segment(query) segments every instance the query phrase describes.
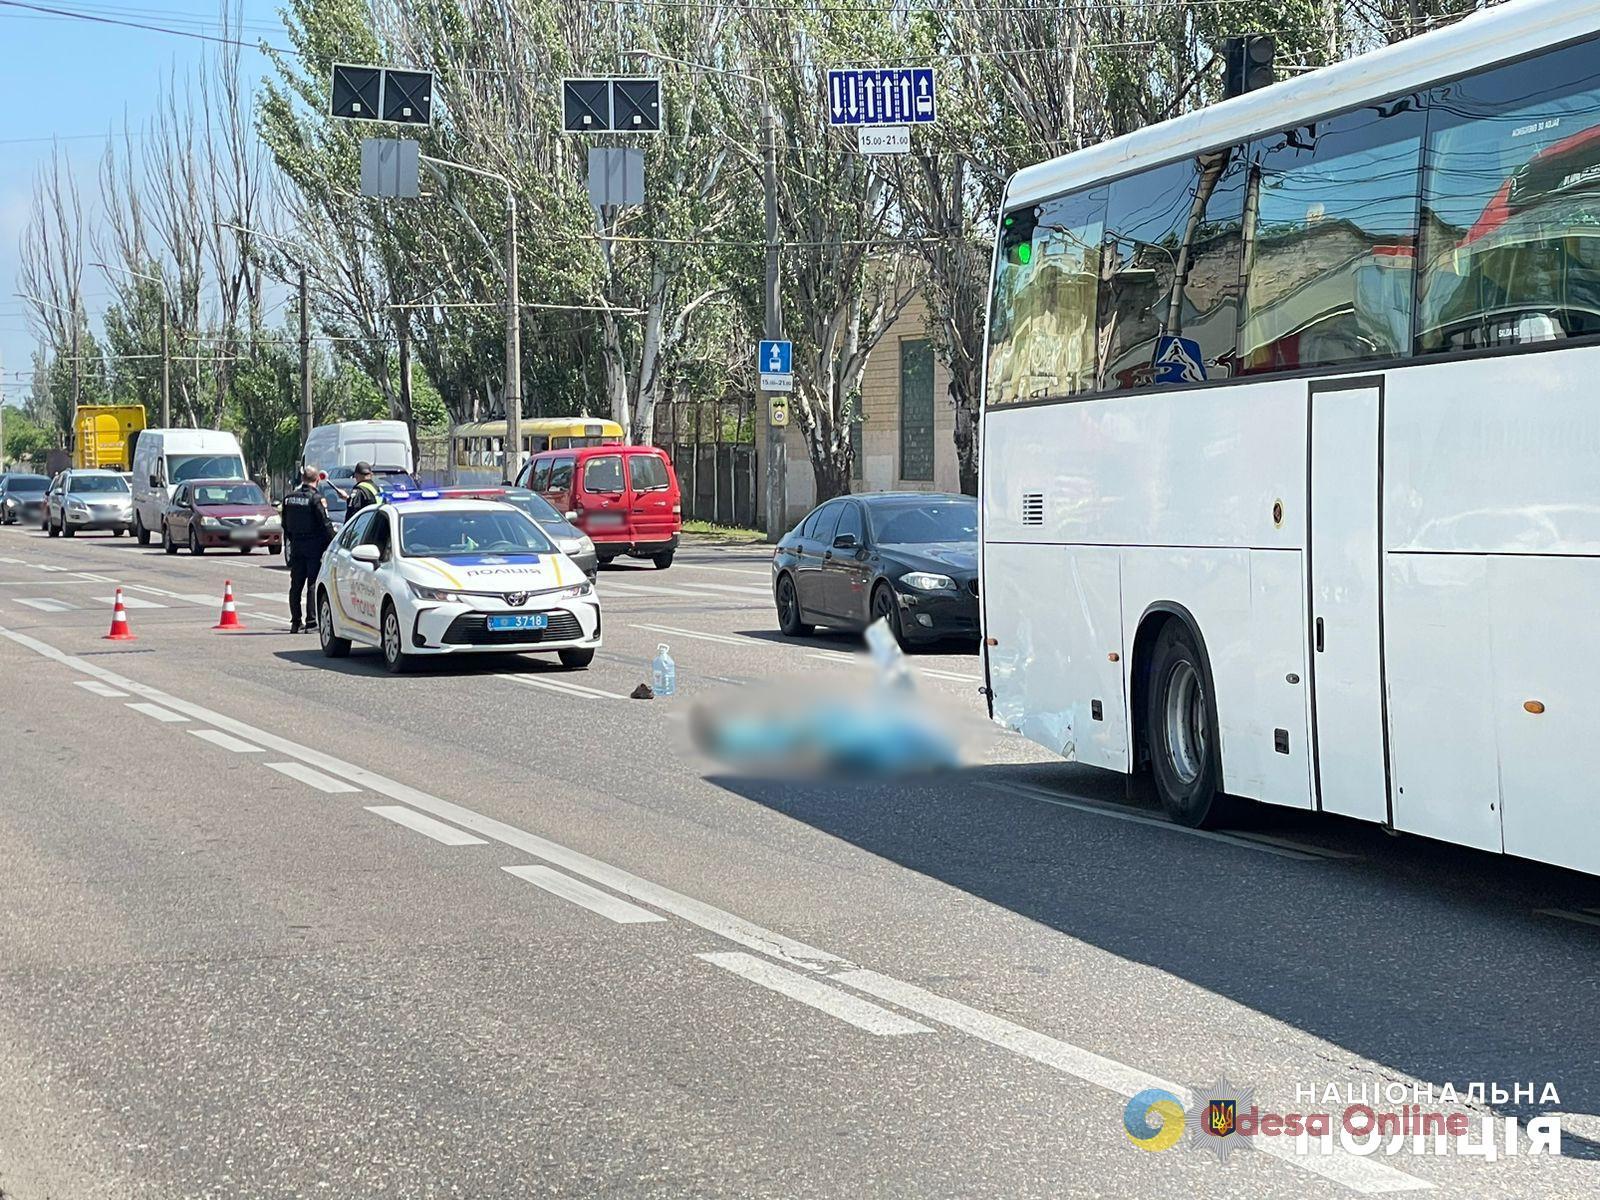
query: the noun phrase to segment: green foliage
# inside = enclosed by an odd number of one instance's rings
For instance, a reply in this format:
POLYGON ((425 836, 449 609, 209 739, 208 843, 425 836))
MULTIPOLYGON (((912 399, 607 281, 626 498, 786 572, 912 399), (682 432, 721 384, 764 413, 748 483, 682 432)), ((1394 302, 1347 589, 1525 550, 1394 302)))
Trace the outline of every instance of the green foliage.
POLYGON ((13 463, 26 460, 41 464, 49 450, 55 448, 55 437, 53 432, 35 420, 23 409, 7 405, 4 411, 4 459, 13 463))

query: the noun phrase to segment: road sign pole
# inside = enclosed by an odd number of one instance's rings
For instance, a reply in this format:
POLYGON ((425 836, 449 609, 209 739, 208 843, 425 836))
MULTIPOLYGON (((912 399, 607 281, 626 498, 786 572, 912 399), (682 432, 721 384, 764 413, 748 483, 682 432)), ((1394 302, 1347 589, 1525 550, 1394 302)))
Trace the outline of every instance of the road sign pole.
MULTIPOLYGON (((765 101, 762 120, 764 148, 764 190, 766 261, 764 337, 770 341, 782 338, 781 312, 779 305, 779 263, 776 158, 776 115, 769 96, 765 101)), ((766 541, 776 543, 786 533, 786 430, 771 421, 771 404, 773 393, 763 389, 761 394, 763 415, 767 422, 766 541)))

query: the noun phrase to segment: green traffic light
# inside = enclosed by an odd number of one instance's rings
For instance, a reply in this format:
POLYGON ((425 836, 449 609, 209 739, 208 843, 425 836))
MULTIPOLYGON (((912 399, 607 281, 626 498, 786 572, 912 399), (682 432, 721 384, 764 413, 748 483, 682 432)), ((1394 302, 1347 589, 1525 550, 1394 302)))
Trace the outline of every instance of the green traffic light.
POLYGON ((1018 260, 1021 265, 1028 265, 1031 260, 1031 244, 1027 243, 1023 243, 1016 246, 1016 251, 1018 260))

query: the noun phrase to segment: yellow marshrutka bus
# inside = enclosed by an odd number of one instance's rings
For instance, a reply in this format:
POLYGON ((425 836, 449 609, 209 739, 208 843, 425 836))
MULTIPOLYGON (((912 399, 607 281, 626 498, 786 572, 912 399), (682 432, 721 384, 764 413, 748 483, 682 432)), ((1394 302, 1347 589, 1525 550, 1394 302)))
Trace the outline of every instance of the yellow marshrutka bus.
MULTIPOLYGON (((451 483, 466 485, 500 483, 502 476, 502 465, 506 447, 506 422, 501 421, 462 423, 451 431, 449 456, 451 483)), ((523 420, 520 429, 523 455, 532 454, 547 450, 624 443, 624 432, 619 423, 605 419, 582 418, 546 418, 523 420)))

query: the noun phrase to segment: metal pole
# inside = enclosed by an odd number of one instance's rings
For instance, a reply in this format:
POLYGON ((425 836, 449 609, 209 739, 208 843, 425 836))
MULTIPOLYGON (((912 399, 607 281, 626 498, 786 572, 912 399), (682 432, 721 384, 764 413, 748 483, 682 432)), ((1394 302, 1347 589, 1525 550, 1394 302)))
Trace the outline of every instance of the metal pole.
POLYGON ((163 288, 161 304, 161 343, 162 365, 161 390, 161 427, 171 428, 170 395, 170 359, 168 302, 163 288))
POLYGON ((73 361, 73 394, 74 408, 79 407, 81 398, 80 385, 80 361, 79 332, 76 309, 72 311, 73 325, 71 343, 73 361))
POLYGON ((508 182, 506 202, 506 271, 507 275, 505 408, 507 436, 504 469, 506 479, 515 482, 521 467, 521 411, 522 407, 520 369, 520 303, 518 273, 516 225, 516 202, 514 192, 508 182))
POLYGON ((302 449, 313 426, 313 405, 311 355, 308 310, 308 293, 306 269, 302 263, 298 271, 299 342, 300 356, 300 383, 301 391, 299 420, 302 449))
MULTIPOLYGON (((779 302, 779 263, 776 164, 776 115, 769 95, 764 101, 762 122, 764 149, 764 191, 766 263, 764 336, 768 341, 781 338, 781 314, 779 302)), ((766 539, 770 543, 777 543, 786 531, 786 456, 785 429, 773 426, 770 419, 772 393, 761 391, 767 428, 766 539)))

